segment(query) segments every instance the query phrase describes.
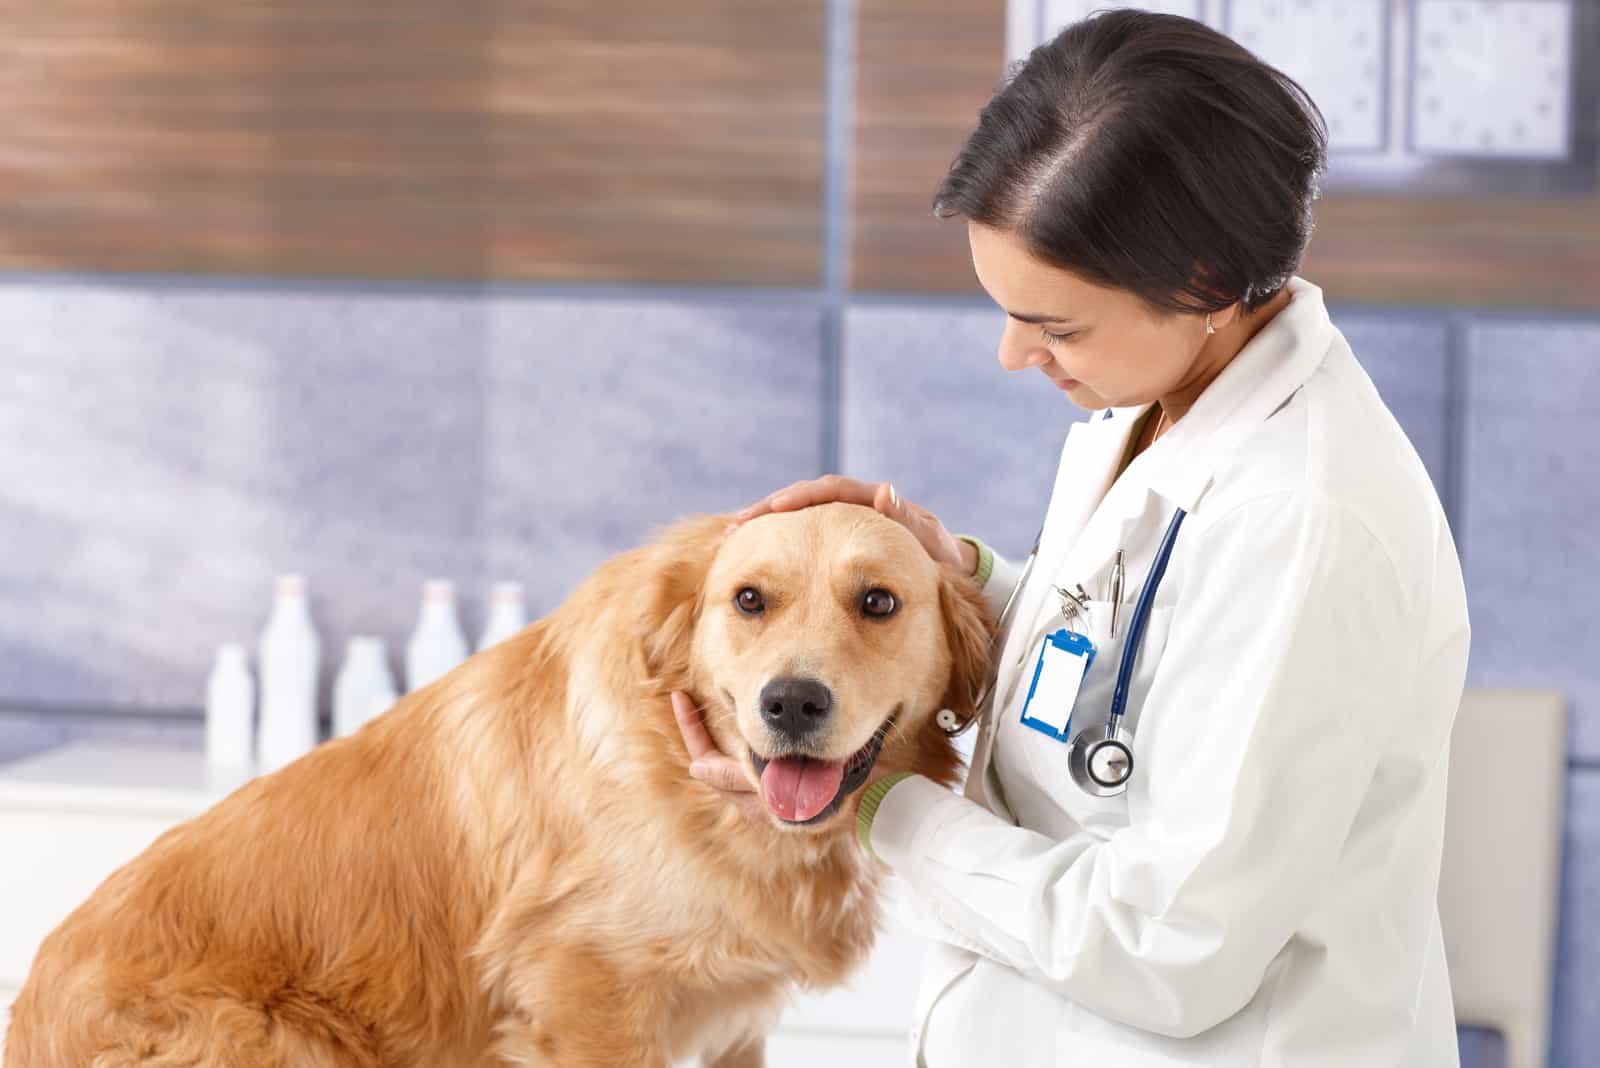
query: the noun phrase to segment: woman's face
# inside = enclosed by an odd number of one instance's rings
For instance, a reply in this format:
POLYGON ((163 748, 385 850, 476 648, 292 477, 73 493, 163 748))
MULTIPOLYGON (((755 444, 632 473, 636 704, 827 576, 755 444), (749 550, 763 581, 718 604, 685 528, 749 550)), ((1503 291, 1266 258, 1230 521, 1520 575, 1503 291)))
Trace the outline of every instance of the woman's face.
MULTIPOLYGON (((968 231, 974 268, 981 285, 1008 315, 998 354, 1000 363, 1011 372, 1037 367, 1081 409, 1144 404, 1181 391, 1201 372, 1200 359, 1207 338, 1204 315, 1159 313, 1128 291, 1099 286, 1033 257, 1015 233, 968 222, 968 231)), ((1234 309, 1213 316, 1219 330, 1234 309)))

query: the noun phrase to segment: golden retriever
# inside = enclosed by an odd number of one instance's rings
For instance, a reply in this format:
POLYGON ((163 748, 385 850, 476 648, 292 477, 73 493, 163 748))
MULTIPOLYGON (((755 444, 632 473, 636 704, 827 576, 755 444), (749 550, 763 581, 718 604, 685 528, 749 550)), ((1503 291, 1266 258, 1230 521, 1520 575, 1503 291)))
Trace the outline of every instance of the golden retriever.
POLYGON ((762 1064, 764 1039, 791 990, 840 984, 869 952, 876 925, 875 868, 853 837, 859 788, 873 773, 905 768, 951 783, 959 759, 932 717, 944 705, 965 713, 989 666, 991 625, 973 582, 933 562, 907 530, 865 506, 831 504, 757 518, 723 535, 727 516, 693 518, 599 568, 552 614, 414 694, 357 732, 245 786, 203 815, 172 830, 107 880, 42 944, 14 1010, 4 1063, 10 1068, 152 1066, 664 1066, 698 1055, 720 1068, 762 1064), (669 706, 673 688, 693 694, 719 747, 747 762, 768 811, 754 818, 687 773, 688 756, 669 706))

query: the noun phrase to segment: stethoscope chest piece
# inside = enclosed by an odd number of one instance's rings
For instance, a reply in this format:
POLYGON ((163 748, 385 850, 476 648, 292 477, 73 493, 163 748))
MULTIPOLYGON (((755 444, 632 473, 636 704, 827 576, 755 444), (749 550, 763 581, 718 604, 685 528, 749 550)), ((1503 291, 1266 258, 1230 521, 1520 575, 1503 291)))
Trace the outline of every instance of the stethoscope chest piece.
POLYGON ((1074 736, 1069 746, 1068 767, 1070 778, 1086 793, 1099 797, 1117 796, 1125 791, 1132 774, 1134 762, 1130 732, 1107 725, 1088 726, 1074 736))

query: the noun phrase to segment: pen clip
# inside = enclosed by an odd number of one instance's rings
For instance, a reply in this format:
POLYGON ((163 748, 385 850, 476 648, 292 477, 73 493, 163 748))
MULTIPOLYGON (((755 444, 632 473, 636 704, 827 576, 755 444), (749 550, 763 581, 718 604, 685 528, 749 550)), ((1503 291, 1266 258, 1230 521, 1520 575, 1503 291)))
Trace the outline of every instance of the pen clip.
POLYGON ((1120 610, 1124 592, 1125 574, 1123 549, 1117 549, 1115 553, 1111 574, 1109 635, 1114 640, 1118 635, 1120 610))

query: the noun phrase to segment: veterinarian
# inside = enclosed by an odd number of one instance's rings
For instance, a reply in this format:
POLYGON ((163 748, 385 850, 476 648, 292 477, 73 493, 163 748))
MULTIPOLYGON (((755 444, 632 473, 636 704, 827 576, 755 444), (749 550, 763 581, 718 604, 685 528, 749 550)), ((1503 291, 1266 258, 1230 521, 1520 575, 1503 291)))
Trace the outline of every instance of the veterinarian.
MULTIPOLYGON (((1446 519, 1421 462, 1326 312, 1320 290, 1298 276, 1326 142, 1321 116, 1297 85, 1228 39, 1189 19, 1121 11, 1079 22, 1037 49, 986 107, 935 196, 938 215, 965 219, 977 280, 1007 314, 998 360, 1008 372, 1034 371, 1092 417, 1069 428, 1030 573, 881 485, 834 476, 792 485, 743 511, 739 520, 836 499, 870 505, 907 526, 935 559, 973 575, 997 615, 1012 601, 998 644, 998 677, 979 713, 970 775, 960 795, 917 776, 880 778, 862 791, 860 841, 900 879, 908 921, 932 941, 911 1037, 925 1068, 988 1066, 1439 1068, 1458 1065, 1452 1003, 1436 907, 1450 730, 1463 685, 1469 630, 1462 578, 1446 519), (1110 723, 1123 651, 1139 632, 1117 727, 1110 723)), ((747 773, 711 747, 692 714, 682 718, 696 775, 749 805, 747 773)), ((1046 462, 1021 449, 1014 464, 1046 462)))

